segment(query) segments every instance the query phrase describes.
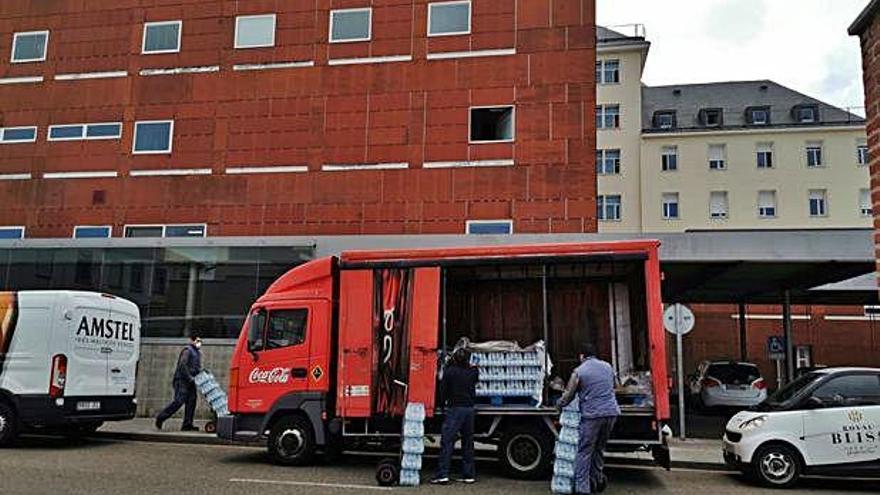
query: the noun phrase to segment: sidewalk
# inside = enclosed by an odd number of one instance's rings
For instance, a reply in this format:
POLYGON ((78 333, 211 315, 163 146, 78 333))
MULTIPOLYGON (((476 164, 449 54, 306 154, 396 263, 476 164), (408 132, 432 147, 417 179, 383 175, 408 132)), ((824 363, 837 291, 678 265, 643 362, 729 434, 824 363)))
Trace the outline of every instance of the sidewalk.
MULTIPOLYGON (((93 437, 122 440, 215 445, 229 444, 215 435, 203 432, 205 421, 196 421, 195 425, 200 428, 199 432, 180 432, 181 419, 170 419, 165 423, 162 431, 156 430, 152 418, 137 418, 130 421, 106 423, 93 437)), ((683 441, 675 439, 669 441, 673 468, 727 470, 722 457, 720 440, 709 440, 697 439, 683 441)), ((608 453, 608 464, 633 465, 653 465, 653 459, 650 453, 608 453)), ((262 446, 262 443, 254 445, 262 446)))

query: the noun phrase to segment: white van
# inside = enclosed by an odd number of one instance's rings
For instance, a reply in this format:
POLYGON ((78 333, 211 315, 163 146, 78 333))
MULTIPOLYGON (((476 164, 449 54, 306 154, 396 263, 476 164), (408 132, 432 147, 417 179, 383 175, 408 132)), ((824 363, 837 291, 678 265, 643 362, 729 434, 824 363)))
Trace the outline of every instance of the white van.
POLYGON ((138 307, 132 302, 107 294, 71 291, 20 291, 16 292, 0 292, 0 446, 11 443, 20 431, 47 428, 75 433, 94 431, 105 421, 127 420, 134 417, 136 407, 135 386, 140 340, 140 317, 138 307))
POLYGON ((784 488, 794 485, 801 475, 880 477, 880 369, 864 368, 827 368, 804 374, 777 392, 754 410, 738 413, 727 424, 723 442, 723 451, 726 462, 742 471, 766 486, 784 488))

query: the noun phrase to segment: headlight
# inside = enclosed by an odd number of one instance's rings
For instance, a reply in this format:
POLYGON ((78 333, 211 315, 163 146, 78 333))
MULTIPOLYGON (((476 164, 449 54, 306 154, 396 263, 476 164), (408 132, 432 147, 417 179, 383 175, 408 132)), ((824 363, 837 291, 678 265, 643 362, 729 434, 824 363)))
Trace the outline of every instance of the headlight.
POLYGON ((767 419, 767 415, 762 415, 743 422, 739 426, 740 430, 746 431, 754 429, 759 428, 764 425, 767 419))

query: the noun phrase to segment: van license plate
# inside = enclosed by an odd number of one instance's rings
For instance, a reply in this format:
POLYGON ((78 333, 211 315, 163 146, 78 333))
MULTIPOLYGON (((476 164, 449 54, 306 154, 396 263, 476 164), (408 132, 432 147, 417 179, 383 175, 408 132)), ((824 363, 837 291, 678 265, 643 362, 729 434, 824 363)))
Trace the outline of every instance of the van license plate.
POLYGON ((99 401, 82 401, 77 403, 76 407, 77 411, 91 411, 100 410, 101 406, 99 401))

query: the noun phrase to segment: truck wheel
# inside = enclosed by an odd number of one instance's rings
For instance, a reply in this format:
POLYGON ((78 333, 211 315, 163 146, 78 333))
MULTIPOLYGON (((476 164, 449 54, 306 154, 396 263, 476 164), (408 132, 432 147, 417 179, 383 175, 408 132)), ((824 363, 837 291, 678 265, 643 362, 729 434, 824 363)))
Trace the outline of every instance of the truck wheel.
POLYGON ((315 442, 313 429, 309 421, 299 416, 288 416, 278 420, 271 429, 268 441, 268 451, 273 461, 278 464, 289 466, 300 466, 309 464, 313 460, 315 453, 315 442))
POLYGON ((513 478, 527 480, 539 480, 547 477, 550 473, 552 462, 553 438, 547 431, 534 427, 515 428, 504 433, 499 444, 499 459, 502 463, 507 474, 513 478))
POLYGON ((379 486, 384 487, 388 487, 396 485, 400 478, 400 474, 398 465, 399 461, 395 459, 383 459, 377 467, 376 476, 376 480, 379 486))
POLYGON ((0 447, 4 447, 12 444, 18 435, 18 428, 19 428, 17 416, 14 409, 9 405, 3 402, 0 402, 0 447))
POLYGON ((783 444, 771 444, 758 449, 753 456, 750 468, 750 476, 762 485, 772 488, 788 488, 794 485, 799 479, 802 471, 800 455, 795 449, 783 444))

